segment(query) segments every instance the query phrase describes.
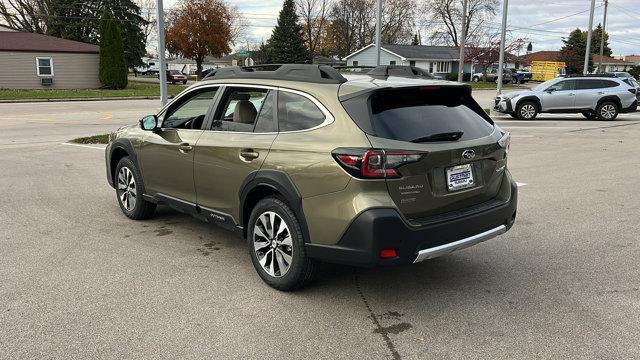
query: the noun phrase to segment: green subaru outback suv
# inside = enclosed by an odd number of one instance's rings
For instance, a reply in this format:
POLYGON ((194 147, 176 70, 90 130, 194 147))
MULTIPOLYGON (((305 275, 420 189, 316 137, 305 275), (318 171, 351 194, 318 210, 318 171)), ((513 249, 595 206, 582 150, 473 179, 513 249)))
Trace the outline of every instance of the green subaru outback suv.
POLYGON ((394 77, 394 67, 379 67, 367 75, 348 80, 331 67, 319 65, 283 65, 268 71, 235 67, 220 69, 208 79, 189 87, 155 115, 146 116, 137 124, 124 127, 111 134, 106 151, 107 180, 115 188, 119 205, 126 216, 137 220, 151 217, 158 203, 237 232, 247 241, 250 257, 260 277, 269 285, 282 291, 296 288, 312 278, 319 261, 361 266, 391 265, 420 262, 490 239, 507 231, 516 219, 517 188, 506 166, 510 135, 496 126, 472 98, 470 87, 459 83, 426 79, 422 76, 394 77))

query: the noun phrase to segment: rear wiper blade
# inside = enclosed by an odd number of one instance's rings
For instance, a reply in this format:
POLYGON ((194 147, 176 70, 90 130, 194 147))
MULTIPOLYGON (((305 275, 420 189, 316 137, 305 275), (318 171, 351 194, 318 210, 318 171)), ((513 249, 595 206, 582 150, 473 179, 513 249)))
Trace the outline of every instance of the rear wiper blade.
POLYGON ((414 139, 409 142, 416 143, 430 142, 441 141, 458 141, 462 136, 464 132, 460 131, 458 132, 447 132, 434 134, 427 136, 414 139))

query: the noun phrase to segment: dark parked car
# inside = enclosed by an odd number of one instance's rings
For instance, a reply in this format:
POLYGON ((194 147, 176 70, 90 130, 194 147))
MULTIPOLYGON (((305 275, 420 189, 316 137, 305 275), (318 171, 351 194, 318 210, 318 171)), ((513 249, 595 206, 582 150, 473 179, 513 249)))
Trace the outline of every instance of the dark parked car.
POLYGON ((187 82, 187 76, 181 73, 180 71, 176 70, 167 70, 166 72, 167 82, 171 82, 173 84, 179 83, 186 84, 187 82))

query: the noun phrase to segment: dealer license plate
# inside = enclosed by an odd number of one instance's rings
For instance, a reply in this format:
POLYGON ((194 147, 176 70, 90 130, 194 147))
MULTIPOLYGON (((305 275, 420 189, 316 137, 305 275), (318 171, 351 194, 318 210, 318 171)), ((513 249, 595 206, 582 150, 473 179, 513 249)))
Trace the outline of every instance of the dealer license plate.
POLYGON ((473 174, 471 164, 463 164, 465 165, 460 165, 446 169, 448 191, 454 191, 466 188, 472 187, 474 184, 473 174))

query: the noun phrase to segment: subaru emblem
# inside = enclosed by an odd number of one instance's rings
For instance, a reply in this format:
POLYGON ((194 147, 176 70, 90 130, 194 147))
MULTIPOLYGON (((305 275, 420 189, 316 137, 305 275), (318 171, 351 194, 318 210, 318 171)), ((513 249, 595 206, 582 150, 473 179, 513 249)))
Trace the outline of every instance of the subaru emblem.
POLYGON ((467 160, 470 160, 474 158, 476 154, 475 155, 475 151, 471 149, 467 149, 462 153, 462 157, 467 160))

